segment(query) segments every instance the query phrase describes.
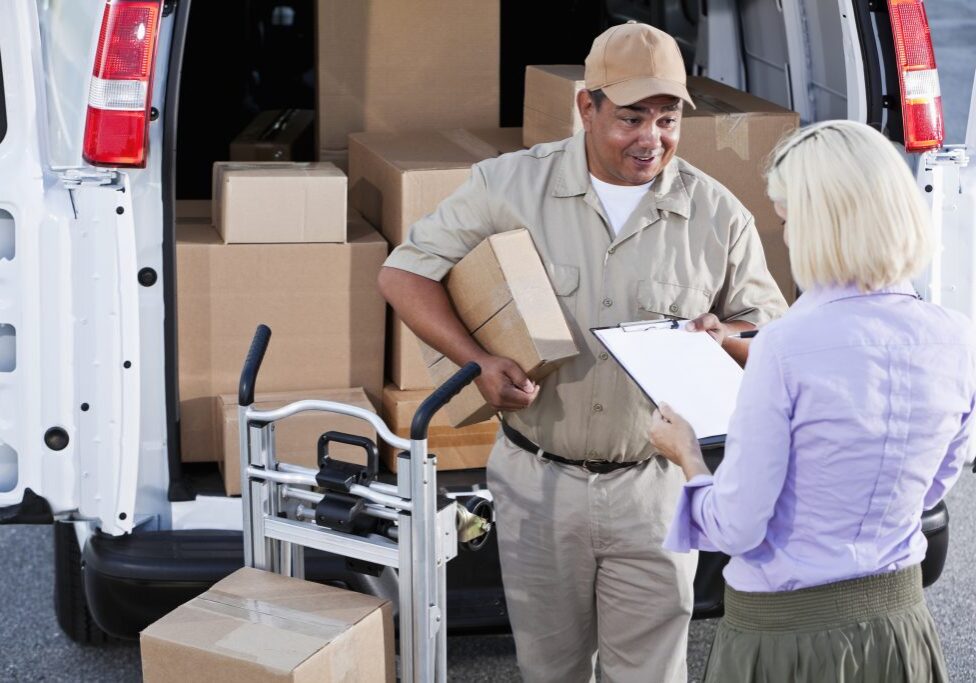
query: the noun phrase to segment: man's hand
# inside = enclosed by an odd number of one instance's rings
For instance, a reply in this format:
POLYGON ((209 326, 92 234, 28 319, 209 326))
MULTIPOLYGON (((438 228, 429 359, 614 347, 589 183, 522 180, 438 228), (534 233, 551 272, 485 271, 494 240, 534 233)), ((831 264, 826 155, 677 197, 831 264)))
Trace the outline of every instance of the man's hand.
POLYGON ((702 457, 699 443, 690 424, 665 403, 661 403, 651 418, 650 439, 655 448, 667 459, 680 467, 684 471, 686 478, 690 479, 698 474, 707 474, 708 470, 702 457))
POLYGON ((529 406, 538 394, 539 387, 528 378, 518 364, 510 359, 497 356, 486 355, 476 359, 482 370, 475 382, 487 402, 497 411, 517 411, 529 406))
POLYGON ((729 335, 733 333, 727 324, 722 323, 716 315, 711 313, 706 313, 688 322, 686 326, 687 331, 698 332, 702 331, 706 332, 720 345, 724 345, 725 338, 729 335))
POLYGON ((706 313, 688 322, 685 329, 691 332, 707 332, 740 366, 744 367, 748 356, 749 346, 749 340, 730 338, 730 335, 749 330, 756 329, 754 324, 743 321, 733 321, 729 323, 723 323, 715 314, 706 313))

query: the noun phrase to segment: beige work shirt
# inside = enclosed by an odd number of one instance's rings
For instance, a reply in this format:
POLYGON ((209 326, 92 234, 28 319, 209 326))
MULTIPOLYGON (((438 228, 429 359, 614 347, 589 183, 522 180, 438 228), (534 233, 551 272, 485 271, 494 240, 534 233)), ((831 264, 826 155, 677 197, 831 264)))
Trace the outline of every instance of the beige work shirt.
POLYGON ((653 452, 648 440, 652 404, 594 337, 589 328, 670 317, 690 319, 711 311, 723 320, 742 320, 759 324, 783 314, 787 305, 766 266, 763 251, 751 213, 722 185, 676 156, 669 162, 616 238, 590 181, 583 136, 582 132, 571 138, 482 161, 473 167, 470 179, 432 213, 411 226, 407 240, 392 252, 385 264, 439 281, 460 259, 491 234, 525 227, 530 231, 581 352, 543 380, 535 403, 521 411, 505 414, 505 420, 545 450, 572 459, 641 460, 653 452))

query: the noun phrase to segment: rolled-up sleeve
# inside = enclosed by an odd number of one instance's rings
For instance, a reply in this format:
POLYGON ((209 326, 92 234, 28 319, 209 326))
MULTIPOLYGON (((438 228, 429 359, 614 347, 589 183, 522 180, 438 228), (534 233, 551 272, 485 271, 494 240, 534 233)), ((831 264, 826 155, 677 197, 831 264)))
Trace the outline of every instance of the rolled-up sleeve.
POLYGON ((404 270, 435 280, 441 280, 456 263, 491 234, 520 226, 501 225, 497 219, 497 212, 488 191, 485 176, 479 163, 472 168, 471 176, 460 188, 440 203, 434 211, 412 225, 404 242, 393 250, 385 262, 385 266, 404 270))
POLYGON ((779 317, 785 312, 787 305, 778 286, 768 270, 762 245, 752 215, 743 210, 733 227, 724 284, 715 306, 715 313, 722 321, 739 320, 759 325, 779 317))
POLYGON ((763 333, 753 342, 747 369, 743 376, 735 411, 730 422, 723 461, 713 477, 699 476, 685 483, 664 548, 682 553, 692 549, 719 550, 729 555, 740 555, 758 546, 763 540, 785 482, 791 455, 791 428, 792 403, 778 357, 770 347, 769 335, 763 333))

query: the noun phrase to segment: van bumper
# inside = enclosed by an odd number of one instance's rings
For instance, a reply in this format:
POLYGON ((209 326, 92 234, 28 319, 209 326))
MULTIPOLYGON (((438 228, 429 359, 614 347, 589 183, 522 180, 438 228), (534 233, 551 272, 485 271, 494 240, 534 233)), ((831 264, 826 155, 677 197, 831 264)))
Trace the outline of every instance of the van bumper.
MULTIPOLYGON (((108 634, 118 638, 136 638, 141 630, 180 605, 208 590, 212 585, 243 566, 243 541, 241 532, 201 530, 145 532, 114 537, 98 533, 91 536, 83 551, 83 577, 88 607, 94 621, 108 634)), ((508 628, 508 619, 498 571, 497 547, 493 537, 480 552, 461 552, 448 566, 448 622, 452 633, 498 632, 508 628)), ((371 578, 347 569, 346 558, 306 549, 306 578, 359 590, 367 589, 371 578)))

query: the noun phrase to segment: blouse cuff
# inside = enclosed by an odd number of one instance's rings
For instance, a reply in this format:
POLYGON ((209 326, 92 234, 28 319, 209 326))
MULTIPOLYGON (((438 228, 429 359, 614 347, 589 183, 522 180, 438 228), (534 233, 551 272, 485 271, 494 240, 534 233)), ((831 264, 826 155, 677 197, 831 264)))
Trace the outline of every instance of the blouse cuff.
POLYGON ((718 551, 695 523, 692 514, 695 497, 704 495, 714 483, 713 475, 700 474, 695 476, 683 486, 669 531, 662 546, 666 550, 677 552, 688 552, 694 549, 709 551, 718 551))

